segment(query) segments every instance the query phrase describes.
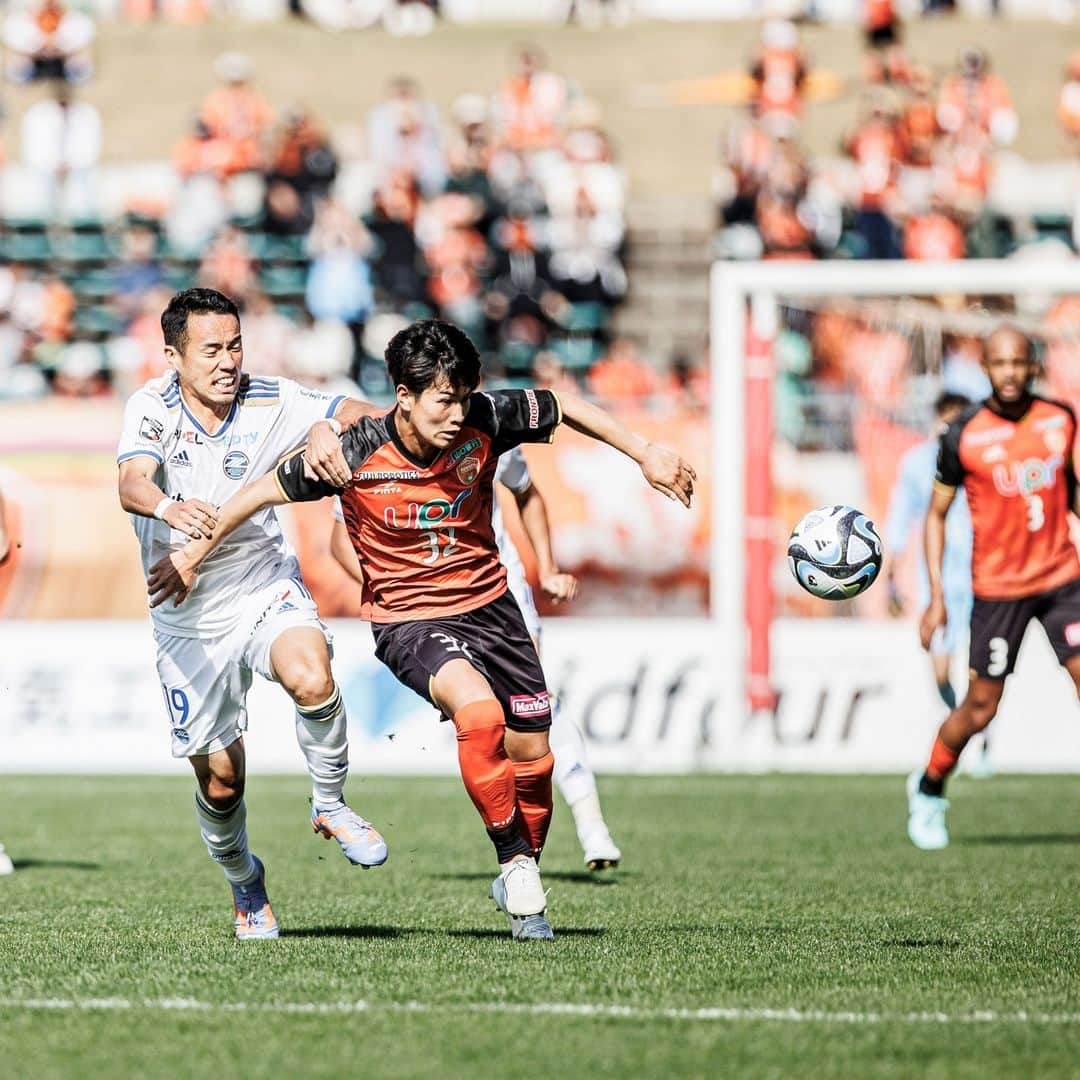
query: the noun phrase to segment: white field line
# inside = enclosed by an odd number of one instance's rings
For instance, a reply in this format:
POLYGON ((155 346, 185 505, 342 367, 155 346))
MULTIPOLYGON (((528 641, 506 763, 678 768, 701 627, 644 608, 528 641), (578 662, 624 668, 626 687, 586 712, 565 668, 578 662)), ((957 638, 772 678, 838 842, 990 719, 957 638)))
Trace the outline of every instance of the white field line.
POLYGON ((533 1003, 371 1002, 365 1001, 319 1002, 211 1002, 188 998, 133 999, 123 998, 0 998, 0 1009, 44 1012, 149 1011, 263 1014, 305 1014, 414 1013, 418 1014, 471 1013, 511 1015, 551 1015, 620 1020, 664 1020, 698 1022, 764 1022, 862 1025, 899 1024, 1025 1024, 1071 1026, 1080 1025, 1080 1013, 1067 1013, 978 1011, 963 1013, 929 1012, 874 1012, 722 1007, 681 1008, 657 1008, 581 1003, 533 1003))

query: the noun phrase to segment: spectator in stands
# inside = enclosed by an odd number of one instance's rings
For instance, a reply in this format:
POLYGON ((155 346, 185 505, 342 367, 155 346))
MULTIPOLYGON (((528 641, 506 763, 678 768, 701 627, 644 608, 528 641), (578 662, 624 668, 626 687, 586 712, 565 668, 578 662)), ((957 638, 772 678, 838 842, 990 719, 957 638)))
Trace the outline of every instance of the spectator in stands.
POLYGON ((602 115, 599 104, 581 98, 570 106, 560 155, 552 159, 542 178, 544 198, 552 217, 569 217, 576 213, 580 192, 584 191, 595 214, 609 222, 609 228, 619 231, 619 243, 622 235, 625 192, 625 178, 615 164, 613 152, 602 122, 602 115))
POLYGON ((642 360, 636 345, 628 338, 617 337, 612 341, 606 354, 589 372, 587 382, 589 393, 611 406, 644 402, 659 390, 660 383, 655 370, 642 360))
POLYGON ((949 134, 956 134, 969 125, 987 134, 995 145, 1004 146, 1012 143, 1018 132, 1019 123, 1008 88, 1002 79, 990 73, 988 57, 980 48, 971 47, 964 50, 960 58, 957 72, 946 79, 940 91, 937 113, 938 122, 942 130, 949 134))
POLYGON ((550 255, 549 262, 552 284, 571 303, 589 303, 614 306, 622 300, 628 288, 627 276, 618 253, 624 233, 621 214, 599 213, 589 191, 583 186, 578 186, 572 212, 552 217, 549 228, 550 255))
POLYGON ((375 241, 371 261, 376 285, 393 307, 401 311, 406 305, 427 304, 427 271, 414 232, 414 228, 420 200, 415 179, 407 175, 398 175, 374 192, 372 212, 363 221, 375 241))
POLYGON ((489 174, 493 151, 488 121, 488 110, 486 100, 479 94, 465 94, 453 103, 452 114, 456 128, 450 138, 447 148, 448 175, 446 192, 466 195, 474 202, 476 227, 486 235, 502 209, 489 174))
POLYGON ((63 210, 70 216, 88 216, 97 211, 96 177, 101 153, 102 125, 99 110, 91 103, 74 101, 71 86, 68 82, 60 81, 55 84, 54 98, 39 101, 28 108, 23 117, 20 130, 20 144, 24 164, 38 174, 51 213, 56 217, 63 210))
POLYGON ((478 344, 483 345, 484 321, 482 297, 483 277, 490 269, 491 253, 482 233, 477 229, 476 204, 466 195, 448 193, 433 201, 422 215, 417 227, 417 236, 423 246, 424 257, 429 270, 428 293, 440 316, 462 327, 478 344))
POLYGON ((963 258, 966 253, 965 235, 955 210, 941 193, 935 193, 932 197, 930 206, 926 211, 911 214, 905 222, 903 232, 903 254, 906 259, 927 260, 949 260, 963 258))
POLYGON ((900 256, 890 205, 895 199, 901 149, 895 105, 887 91, 880 88, 871 94, 865 115, 857 128, 846 140, 846 151, 855 163, 857 191, 855 231, 862 237, 865 257, 875 259, 892 259, 900 256))
POLYGON ((766 259, 806 259, 815 257, 815 239, 812 216, 808 213, 807 198, 809 183, 809 171, 802 153, 792 139, 782 138, 777 140, 776 153, 770 167, 765 184, 757 200, 756 221, 766 259))
POLYGON ((243 312, 243 339, 246 357, 250 358, 249 365, 252 373, 262 375, 284 375, 288 373, 291 341, 296 329, 292 321, 279 313, 265 293, 255 290, 249 296, 243 312))
POLYGON ((313 320, 292 334, 288 358, 288 373, 306 386, 334 394, 343 394, 350 397, 363 398, 363 394, 349 374, 353 364, 354 340, 348 328, 341 322, 333 319, 313 320))
POLYGON ((71 82, 85 82, 93 73, 90 52, 96 31, 93 21, 85 14, 67 10, 60 0, 41 0, 32 9, 11 12, 4 20, 2 36, 7 52, 7 74, 12 81, 23 83, 39 80, 59 80, 71 82))
POLYGON ((242 231, 232 226, 226 226, 217 235, 208 248, 199 266, 198 279, 201 286, 218 290, 243 305, 257 287, 254 258, 246 237, 242 231))
POLYGON ((309 253, 312 257, 306 288, 307 309, 315 319, 336 321, 346 324, 353 335, 357 353, 364 325, 374 306, 374 296, 371 271, 365 255, 371 250, 371 238, 361 224, 340 204, 328 199, 321 203, 308 242, 309 253))
POLYGON ((539 245, 534 227, 524 208, 511 204, 504 219, 497 226, 495 232, 495 261, 491 284, 486 297, 487 316, 489 323, 489 339, 494 341, 523 340, 538 346, 544 344, 548 331, 565 309, 568 302, 555 287, 547 253, 539 245))
POLYGON ((68 345, 60 351, 53 376, 52 391, 55 396, 73 398, 101 397, 110 393, 110 388, 103 369, 103 353, 99 346, 88 342, 77 342, 68 345))
POLYGON ((751 224, 755 221, 757 198, 768 174, 774 156, 774 141, 761 122, 759 105, 756 100, 750 102, 741 121, 727 132, 722 151, 722 164, 714 184, 714 189, 720 205, 724 225, 751 224))
POLYGON ((566 371, 555 353, 546 348, 536 353, 533 362, 533 380, 537 387, 554 390, 556 393, 581 394, 581 387, 577 380, 566 371))
POLYGON ((337 156, 325 131, 312 114, 303 108, 285 113, 282 125, 270 155, 269 179, 289 183, 305 201, 327 197, 338 170, 337 156))
POLYGON ((251 60, 243 53, 229 52, 221 55, 215 63, 215 72, 221 84, 204 99, 199 115, 211 139, 222 139, 230 149, 225 166, 227 176, 240 172, 260 169, 266 161, 267 141, 274 118, 273 109, 263 95, 252 86, 253 68, 251 60))
POLYGON ((789 122, 799 119, 802 111, 802 98, 808 66, 806 57, 799 42, 797 27, 791 22, 783 19, 768 19, 763 26, 760 42, 751 60, 750 75, 754 83, 754 97, 761 115, 767 127, 774 116, 789 122))
POLYGON ((1058 118, 1074 153, 1080 146, 1080 51, 1070 57, 1065 74, 1065 81, 1061 89, 1058 100, 1058 118))
POLYGON ((173 149, 173 164, 181 178, 186 180, 198 175, 207 175, 222 181, 239 169, 239 160, 235 158, 236 150, 235 144, 226 138, 215 136, 202 118, 196 117, 188 134, 181 137, 173 149))
POLYGON ((421 98, 418 85, 411 78, 401 77, 391 81, 385 100, 372 109, 368 119, 368 136, 369 152, 376 167, 376 182, 382 184, 390 177, 404 172, 413 177, 425 197, 432 197, 442 190, 447 181, 441 143, 441 131, 438 113, 434 106, 421 98))
POLYGON ((547 69, 544 53, 535 44, 523 44, 516 49, 511 77, 503 85, 495 96, 494 119, 496 134, 500 142, 511 150, 528 154, 555 148, 559 143, 570 92, 565 79, 547 69))
POLYGON ((141 312, 146 294, 163 286, 165 282, 164 273, 156 254, 157 236, 152 229, 144 225, 134 225, 126 230, 122 236, 120 257, 112 266, 110 272, 112 289, 111 306, 119 317, 124 328, 141 312))

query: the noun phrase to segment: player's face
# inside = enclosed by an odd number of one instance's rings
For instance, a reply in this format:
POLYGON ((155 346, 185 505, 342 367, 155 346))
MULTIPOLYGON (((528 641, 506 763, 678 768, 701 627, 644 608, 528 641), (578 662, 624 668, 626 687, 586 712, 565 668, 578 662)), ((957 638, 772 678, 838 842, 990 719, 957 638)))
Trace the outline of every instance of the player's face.
POLYGON ((983 367, 990 382, 994 397, 1004 405, 1020 401, 1027 395, 1029 385, 1036 373, 1034 361, 1029 357, 1028 342, 1020 335, 1007 330, 990 336, 986 343, 983 367))
POLYGON ((450 446, 463 425, 470 389, 452 387, 447 380, 441 378, 417 396, 400 385, 397 392, 398 401, 403 417, 413 430, 422 445, 429 450, 442 450, 450 446))
POLYGON ((182 353, 167 346, 165 355, 178 373, 182 389, 189 392, 209 407, 230 407, 238 390, 243 361, 243 352, 239 320, 233 315, 210 313, 189 314, 187 324, 187 344, 182 353))

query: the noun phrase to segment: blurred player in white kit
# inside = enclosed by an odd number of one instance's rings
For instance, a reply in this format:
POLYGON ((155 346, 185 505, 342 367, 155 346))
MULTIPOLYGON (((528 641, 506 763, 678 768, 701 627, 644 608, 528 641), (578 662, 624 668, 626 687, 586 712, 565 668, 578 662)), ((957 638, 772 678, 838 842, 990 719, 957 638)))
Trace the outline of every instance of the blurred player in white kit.
MULTIPOLYGON (((556 706, 553 710, 549 740, 554 759, 553 778, 573 814, 586 865, 594 871, 617 867, 622 855, 611 836, 601 810, 595 777, 588 763, 583 737, 577 725, 556 706)), ((522 448, 515 447, 500 456, 493 480, 507 488, 515 498, 525 531, 537 557, 540 588, 556 603, 574 599, 579 584, 574 576, 560 572, 554 558, 545 500, 532 480, 522 448)), ((493 502, 492 522, 501 562, 506 566, 508 586, 520 609, 526 628, 540 653, 541 623, 519 552, 505 526, 497 498, 493 502)), ((347 532, 339 501, 335 499, 331 552, 339 563, 358 583, 362 581, 360 565, 347 532)))
MULTIPOLYGON (((248 847, 244 798, 246 695, 255 673, 280 684, 294 701, 296 734, 313 782, 311 825, 317 834, 336 839, 349 861, 366 868, 386 862, 387 846, 376 830, 344 802, 343 789, 348 770, 347 717, 341 695, 330 669, 330 640, 271 507, 244 523, 205 563, 185 604, 151 607, 158 670, 170 722, 173 756, 189 759, 197 777, 196 816, 209 853, 222 867, 233 891, 237 939, 277 938, 279 927, 267 897, 264 866, 248 847)), ((306 441, 311 425, 327 419, 346 426, 372 410, 361 402, 310 390, 284 378, 245 375, 238 309, 228 297, 211 289, 191 289, 174 296, 162 316, 166 359, 173 370, 134 393, 127 403, 118 453, 120 502, 133 518, 145 575, 156 561, 191 538, 213 535, 218 508, 236 491, 273 470, 282 456, 306 441)))
MULTIPOLYGON (((11 553, 11 541, 6 522, 5 507, 2 493, 0 493, 0 566, 4 565, 11 553)), ((2 843, 0 843, 0 876, 13 873, 15 867, 10 857, 6 852, 2 843)))

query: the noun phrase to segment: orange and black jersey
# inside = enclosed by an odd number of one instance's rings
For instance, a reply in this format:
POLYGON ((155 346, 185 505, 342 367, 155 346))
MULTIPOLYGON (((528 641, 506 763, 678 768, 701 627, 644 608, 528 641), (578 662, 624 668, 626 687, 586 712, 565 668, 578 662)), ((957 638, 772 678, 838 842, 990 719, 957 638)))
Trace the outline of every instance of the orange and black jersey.
MULTIPOLYGON (((563 415, 556 394, 543 389, 473 393, 468 401, 464 423, 451 445, 427 463, 411 454, 401 441, 395 422, 396 408, 383 416, 364 418, 341 435, 342 448, 353 479, 340 493, 344 520, 364 575, 363 614, 374 623, 390 623, 455 615, 479 608, 504 594, 507 585, 492 526, 493 479, 499 456, 520 443, 550 441, 563 415)), ((306 478, 299 453, 283 460, 275 473, 282 492, 289 501, 311 501, 340 492, 329 484, 306 478)))
POLYGON ((1073 455, 1077 429, 1075 416, 1067 404, 1033 396, 1025 413, 1015 420, 996 413, 987 401, 970 406, 941 435, 936 483, 948 491, 964 486, 969 503, 973 533, 972 570, 974 596, 986 599, 1012 599, 1052 590, 1080 576, 1080 560, 1070 539, 1068 515, 1074 504, 1076 485, 1073 455))

